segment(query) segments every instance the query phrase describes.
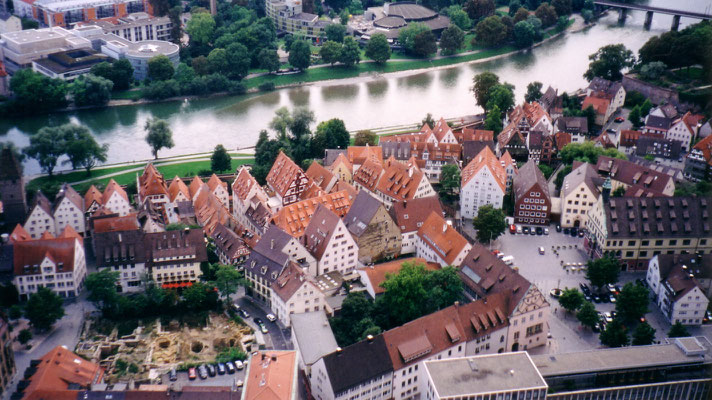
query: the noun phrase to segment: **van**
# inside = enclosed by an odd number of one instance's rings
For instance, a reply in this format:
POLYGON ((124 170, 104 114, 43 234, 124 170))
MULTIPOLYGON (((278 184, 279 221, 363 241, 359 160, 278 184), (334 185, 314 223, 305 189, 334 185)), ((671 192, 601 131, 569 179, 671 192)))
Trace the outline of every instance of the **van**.
POLYGON ((507 265, 512 265, 514 261, 514 256, 509 255, 511 256, 506 256, 502 258, 502 261, 507 265))

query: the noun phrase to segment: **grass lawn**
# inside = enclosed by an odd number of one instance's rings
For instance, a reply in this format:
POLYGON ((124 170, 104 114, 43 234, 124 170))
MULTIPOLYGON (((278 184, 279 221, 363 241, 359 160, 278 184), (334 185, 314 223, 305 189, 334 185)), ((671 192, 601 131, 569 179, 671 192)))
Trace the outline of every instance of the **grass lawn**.
POLYGON ((98 170, 92 170, 92 175, 87 175, 86 170, 66 172, 60 174, 56 174, 52 177, 46 176, 39 177, 34 179, 27 184, 27 192, 34 192, 42 186, 48 184, 56 183, 59 184, 66 182, 75 182, 90 178, 93 176, 100 177, 100 176, 125 170, 135 168, 137 165, 124 165, 126 166, 121 166, 109 168, 105 168, 98 170))
POLYGON ((111 96, 111 100, 138 100, 142 98, 142 90, 138 89, 139 90, 129 90, 117 92, 112 92, 111 96))

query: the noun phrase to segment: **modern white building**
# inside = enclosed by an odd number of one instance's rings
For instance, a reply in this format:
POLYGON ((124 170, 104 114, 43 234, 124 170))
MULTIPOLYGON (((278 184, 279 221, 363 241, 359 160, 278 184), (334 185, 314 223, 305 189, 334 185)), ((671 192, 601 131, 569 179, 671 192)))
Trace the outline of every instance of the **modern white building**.
POLYGON ((461 177, 460 200, 460 214, 462 218, 471 219, 477 217, 479 208, 485 205, 491 205, 497 209, 501 209, 504 197, 507 191, 507 174, 502 165, 490 148, 486 145, 475 158, 462 170, 461 177))
POLYGON ((91 41, 81 37, 76 36, 70 31, 60 27, 53 27, 51 28, 33 29, 10 32, 0 34, 0 48, 3 58, 3 62, 8 73, 13 74, 20 68, 32 68, 32 61, 44 58, 53 53, 72 50, 77 50, 81 49, 88 50, 92 50, 92 45, 91 41))
POLYGON ((6 12, 0 12, 0 34, 4 33, 20 31, 22 30, 21 19, 16 16, 6 12))
POLYGON ((123 39, 133 42, 138 42, 144 40, 157 40, 170 41, 171 37, 172 22, 169 17, 154 17, 145 12, 137 12, 121 17, 112 17, 78 23, 77 26, 98 26, 106 33, 115 35, 123 39))
POLYGON ((311 219, 302 237, 303 246, 316 258, 318 267, 316 276, 333 271, 337 271, 346 276, 354 274, 358 265, 358 245, 342 220, 334 213, 322 204, 319 204, 311 219))
POLYGON ((709 303, 695 276, 702 274, 701 269, 708 269, 712 266, 702 264, 703 258, 693 254, 658 254, 650 260, 646 276, 646 281, 655 295, 657 305, 668 320, 673 324, 678 322, 684 325, 701 325, 709 303))
POLYGON ((41 25, 52 27, 56 26, 69 27, 80 22, 111 17, 123 17, 131 13, 147 11, 152 13, 152 8, 148 0, 84 0, 80 1, 74 0, 13 0, 15 13, 20 16, 38 21, 41 25))

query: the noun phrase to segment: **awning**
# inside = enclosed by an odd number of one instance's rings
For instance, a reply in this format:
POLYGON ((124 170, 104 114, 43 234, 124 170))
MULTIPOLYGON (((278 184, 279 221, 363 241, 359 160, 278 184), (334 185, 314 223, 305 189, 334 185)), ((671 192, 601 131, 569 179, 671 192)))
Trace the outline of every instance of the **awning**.
POLYGON ((162 284, 162 288, 165 289, 171 289, 187 287, 190 287, 194 284, 191 282, 181 282, 177 283, 166 283, 162 284))

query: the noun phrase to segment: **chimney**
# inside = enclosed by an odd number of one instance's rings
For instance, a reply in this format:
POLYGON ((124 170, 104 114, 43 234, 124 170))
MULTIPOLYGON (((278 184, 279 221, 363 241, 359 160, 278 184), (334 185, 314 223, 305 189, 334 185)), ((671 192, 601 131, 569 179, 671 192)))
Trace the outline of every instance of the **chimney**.
POLYGON ((443 232, 444 234, 447 230, 447 226, 448 227, 447 223, 444 223, 443 226, 443 232))
POLYGON ((274 247, 274 239, 271 239, 270 245, 270 249, 272 249, 273 251, 274 247))
POLYGON ((609 177, 607 177, 602 186, 602 193, 604 205, 609 203, 610 195, 612 187, 611 181, 609 177))
POLYGON ((454 304, 455 307, 457 308, 460 304, 460 302, 459 301, 455 301, 454 304))

